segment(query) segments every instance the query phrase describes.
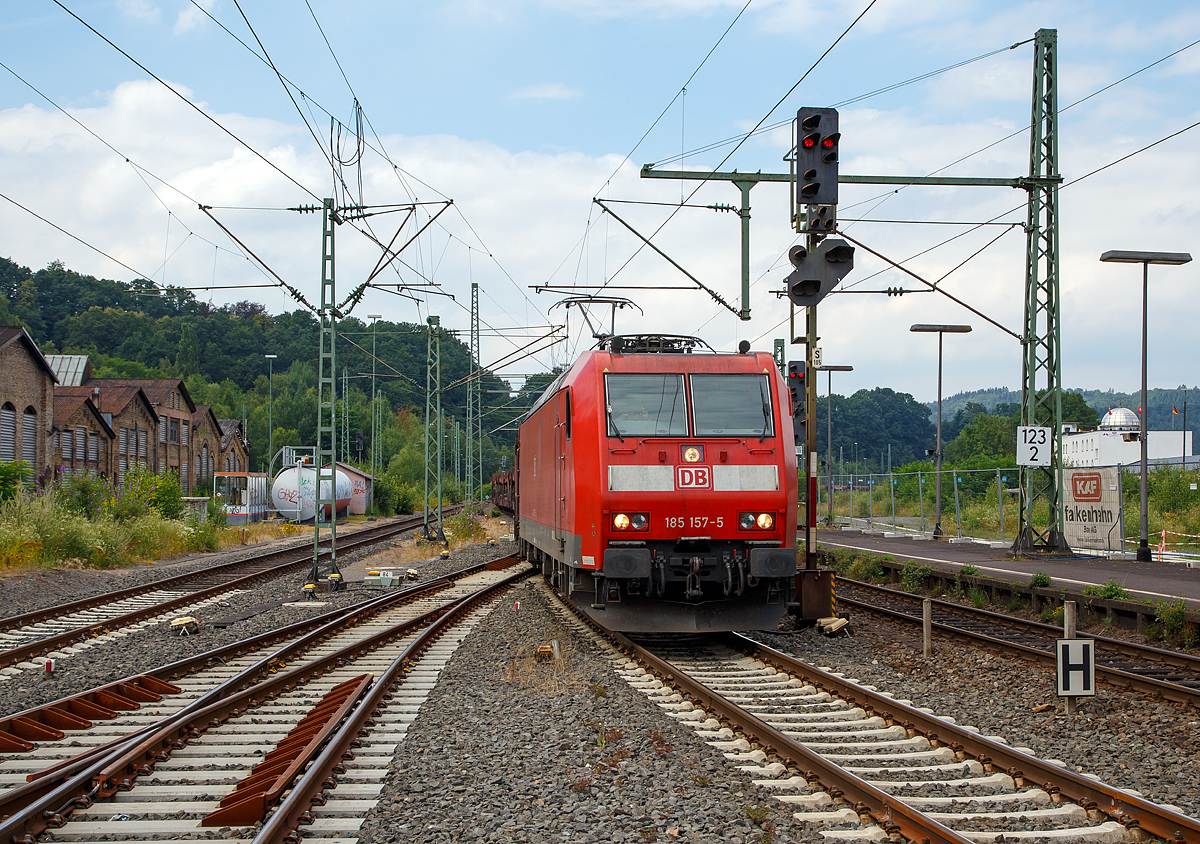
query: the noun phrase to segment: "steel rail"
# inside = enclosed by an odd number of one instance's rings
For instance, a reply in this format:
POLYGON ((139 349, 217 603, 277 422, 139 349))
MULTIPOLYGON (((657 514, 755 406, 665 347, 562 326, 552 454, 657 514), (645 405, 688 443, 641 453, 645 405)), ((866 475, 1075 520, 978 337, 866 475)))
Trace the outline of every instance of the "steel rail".
MULTIPOLYGON (((48 778, 51 782, 35 783, 12 790, 25 792, 26 800, 0 821, 0 841, 29 844, 45 829, 63 825, 74 808, 88 806, 97 797, 110 797, 118 791, 130 788, 138 775, 151 771, 155 763, 169 758, 170 752, 207 729, 275 697, 280 693, 315 678, 358 654, 368 652, 435 620, 454 603, 430 611, 415 619, 396 625, 307 664, 297 666, 247 688, 233 690, 234 683, 254 668, 247 669, 165 720, 122 739, 107 752, 77 761, 48 778)), ((335 619, 325 627, 346 626, 346 619, 335 619)), ((257 664, 270 663, 270 656, 257 664)), ((399 600, 394 595, 384 599, 399 600)))
MULTIPOLYGON (((271 550, 242 560, 218 564, 184 574, 166 577, 146 584, 126 588, 14 616, 0 618, 0 633, 47 620, 51 620, 67 614, 97 607, 156 591, 183 586, 193 581, 245 567, 257 561, 266 561, 273 557, 296 553, 297 547, 271 550)), ((347 535, 347 540, 368 532, 378 533, 394 527, 393 522, 347 535)))
MULTIPOLYGON (((336 630, 341 624, 354 623, 396 603, 420 597, 443 589, 455 578, 468 575, 482 569, 484 564, 479 564, 449 575, 368 600, 242 640, 83 692, 29 709, 0 720, 0 730, 8 730, 12 722, 37 723, 58 734, 40 736, 44 739, 60 740, 66 735, 53 728, 61 713, 73 713, 85 723, 71 725, 69 729, 89 729, 93 724, 81 715, 107 719, 116 717, 116 711, 97 703, 97 697, 103 703, 105 694, 120 696, 123 687, 140 684, 147 678, 169 686, 170 681, 202 669, 215 662, 221 662, 264 647, 276 641, 299 636, 297 640, 272 653, 237 674, 217 688, 221 690, 235 687, 239 682, 244 685, 248 678, 275 668, 336 630)), ((73 757, 68 762, 110 748, 122 739, 118 738, 73 757)), ((56 771, 64 762, 29 776, 31 782, 56 771)), ((147 699, 126 701, 120 709, 135 710, 147 699)), ((10 792, 0 792, 0 814, 3 810, 10 792)), ((34 743, 27 741, 25 750, 34 749, 34 743)), ((176 693, 180 690, 173 686, 169 693, 176 693)), ((155 694, 153 700, 161 699, 162 694, 155 694)))
MULTIPOLYGON (((1125 656, 1158 661, 1200 673, 1200 658, 1184 652, 1174 651, 1097 634, 1088 637, 1125 656)), ((1055 625, 1014 616, 990 610, 972 607, 936 598, 930 598, 932 604, 953 613, 979 616, 1013 628, 1039 632, 1055 638, 1061 638, 1062 628, 1055 625)), ((837 583, 869 591, 877 592, 915 604, 923 597, 876 584, 839 577, 837 583)))
POLYGON ((802 771, 806 780, 820 782, 834 799, 849 802, 860 818, 870 817, 891 837, 898 833, 908 840, 932 844, 968 844, 971 840, 908 805, 901 799, 848 772, 704 685, 677 667, 618 633, 600 630, 620 649, 694 702, 717 715, 718 720, 727 723, 751 738, 767 751, 802 771))
POLYGON ((478 604, 534 573, 533 569, 526 569, 466 597, 450 608, 403 651, 375 683, 362 702, 314 759, 303 777, 293 785, 292 791, 264 823, 251 844, 289 844, 300 841, 297 831, 300 824, 311 819, 309 813, 313 803, 322 804, 327 800, 322 792, 336 784, 336 769, 351 752, 361 733, 370 726, 397 682, 401 682, 410 665, 453 624, 478 604))
MULTIPOLYGON (((1200 706, 1200 690, 1104 664, 1098 659, 1095 668, 1097 676, 1114 685, 1156 695, 1174 702, 1200 706)), ((942 622, 931 623, 934 629, 952 639, 973 644, 983 644, 998 651, 1050 663, 1055 663, 1055 653, 1037 647, 1007 640, 981 632, 942 622)), ((837 599, 842 606, 854 606, 912 624, 921 624, 921 618, 906 612, 851 598, 840 592, 837 599)), ((992 613, 1011 627, 1015 626, 1013 617, 992 613)), ((1104 644, 1115 641, 1106 637, 1088 637, 1104 644)), ((1048 634, 1057 631, 1061 639, 1061 629, 1046 625, 1048 634)), ((1159 649, 1144 649, 1143 658, 1150 659, 1145 653, 1153 654, 1159 649)), ((950 605, 960 612, 968 611, 959 605, 950 605)))
MULTIPOLYGON (((408 598, 418 597, 435 585, 445 585, 446 579, 419 585, 413 590, 382 596, 340 612, 328 614, 321 626, 305 635, 298 641, 276 651, 243 670, 187 705, 172 717, 180 718, 244 687, 265 672, 282 665, 285 660, 322 640, 332 633, 408 598)), ((128 734, 92 748, 29 776, 27 784, 0 793, 0 817, 11 817, 31 802, 40 800, 92 764, 102 759, 105 755, 118 752, 131 741, 146 737, 161 725, 150 724, 128 734)), ((482 564, 465 571, 482 569, 482 564)))
MULTIPOLYGON (((95 623, 31 641, 11 649, 0 651, 0 667, 16 664, 124 626, 171 611, 239 587, 249 585, 259 580, 283 575, 293 569, 308 565, 312 559, 311 551, 296 550, 270 552, 270 556, 291 555, 287 561, 217 585, 191 592, 186 595, 95 623)), ((343 550, 376 543, 395 534, 411 529, 414 525, 402 522, 386 526, 387 530, 374 532, 369 536, 363 536, 359 533, 350 536, 343 543, 343 550)), ((240 564, 244 567, 248 561, 244 560, 240 564)), ((324 552, 320 557, 325 558, 328 552, 324 552)))
POLYGON ((1200 842, 1200 821, 1163 807, 1114 787, 1095 781, 962 728, 881 694, 823 671, 747 637, 736 633, 726 635, 731 646, 783 671, 798 675, 814 685, 893 724, 900 723, 904 728, 924 735, 934 744, 940 743, 974 757, 989 771, 1002 768, 1020 785, 1024 779, 1042 783, 1043 791, 1071 800, 1087 810, 1099 810, 1131 829, 1137 828, 1169 841, 1200 842))

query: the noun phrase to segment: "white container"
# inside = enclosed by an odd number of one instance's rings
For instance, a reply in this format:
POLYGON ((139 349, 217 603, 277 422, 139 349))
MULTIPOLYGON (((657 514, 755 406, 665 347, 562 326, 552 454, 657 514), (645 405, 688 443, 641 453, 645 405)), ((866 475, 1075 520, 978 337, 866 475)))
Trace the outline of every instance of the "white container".
MULTIPOLYGON (((317 470, 310 466, 287 468, 277 476, 272 487, 272 499, 274 507, 283 517, 293 521, 306 522, 313 519, 317 511, 316 492, 317 470)), ((335 473, 335 498, 337 512, 344 512, 349 505, 353 495, 353 485, 349 477, 338 469, 335 473)), ((322 482, 323 497, 329 497, 328 479, 322 482)), ((324 516, 330 517, 328 504, 324 516)))

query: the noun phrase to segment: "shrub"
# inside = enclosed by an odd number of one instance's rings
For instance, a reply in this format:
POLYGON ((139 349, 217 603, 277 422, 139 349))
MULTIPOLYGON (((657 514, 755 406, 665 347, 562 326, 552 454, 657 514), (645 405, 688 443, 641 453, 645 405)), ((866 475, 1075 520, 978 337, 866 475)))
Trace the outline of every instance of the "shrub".
POLYGON ((457 541, 462 542, 481 541, 487 536, 480 517, 476 514, 465 510, 445 519, 444 525, 457 541))
POLYGON ((1047 588, 1051 586, 1052 582, 1050 575, 1042 571, 1038 571, 1029 579, 1029 586, 1032 588, 1047 588))
POLYGON ((959 572, 960 576, 978 576, 982 573, 979 567, 971 564, 967 564, 960 567, 959 572))
POLYGON ((1170 603, 1160 598, 1157 602, 1156 621, 1161 629, 1163 641, 1169 641, 1179 634, 1183 629, 1185 617, 1185 603, 1181 600, 1170 603))
POLYGON ((64 478, 58 485, 55 495, 59 503, 69 511, 78 513, 89 520, 96 519, 103 511, 105 499, 111 495, 109 482, 102 477, 92 474, 84 474, 64 478))
POLYGON ((220 530, 227 527, 227 523, 228 515, 222 503, 217 498, 210 498, 206 505, 206 523, 211 524, 215 530, 220 530))
POLYGON ((182 517, 184 510, 181 488, 178 475, 174 470, 169 470, 159 477, 148 497, 148 502, 151 507, 164 517, 170 519, 178 519, 182 517))
POLYGON ((975 587, 968 591, 967 595, 968 599, 973 606, 978 609, 984 608, 988 602, 988 597, 987 593, 983 588, 975 587))
POLYGON ((902 570, 900 583, 903 590, 909 592, 917 592, 923 589, 926 581, 934 573, 929 565, 917 565, 913 563, 906 563, 902 570))
POLYGON ((1100 597, 1104 599, 1123 599, 1127 597, 1126 591, 1120 583, 1114 579, 1110 579, 1104 583, 1098 586, 1094 585, 1088 586, 1082 590, 1084 595, 1096 597, 1100 597))
POLYGON ((849 565, 846 573, 849 578, 867 582, 881 580, 885 575, 881 562, 873 556, 864 555, 855 557, 849 565))
POLYGON ((21 459, 0 464, 0 501, 6 501, 15 497, 30 474, 31 470, 28 464, 21 459))

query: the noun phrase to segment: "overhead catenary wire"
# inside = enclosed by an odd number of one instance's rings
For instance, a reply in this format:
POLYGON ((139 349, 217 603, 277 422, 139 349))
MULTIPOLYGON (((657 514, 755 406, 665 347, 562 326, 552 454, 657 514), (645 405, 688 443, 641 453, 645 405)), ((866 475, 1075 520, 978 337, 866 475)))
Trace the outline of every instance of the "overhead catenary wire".
POLYGON ((195 111, 251 153, 315 200, 320 201, 319 197, 289 174, 256 150, 248 143, 171 86, 90 24, 63 4, 60 0, 51 0, 85 27, 108 44, 195 111))
MULTIPOLYGON (((718 171, 740 148, 755 130, 762 126, 769 118, 795 91, 874 6, 879 0, 871 0, 867 5, 812 64, 784 95, 775 103, 746 136, 739 141, 713 170, 718 171)), ((608 282, 622 272, 642 250, 646 243, 637 248, 631 256, 606 279, 605 284, 599 288, 604 289, 608 282)), ((646 240, 652 240, 673 219, 680 209, 675 209, 654 231, 646 240)), ((701 180, 688 196, 687 200, 693 198, 706 184, 707 180, 701 180)))

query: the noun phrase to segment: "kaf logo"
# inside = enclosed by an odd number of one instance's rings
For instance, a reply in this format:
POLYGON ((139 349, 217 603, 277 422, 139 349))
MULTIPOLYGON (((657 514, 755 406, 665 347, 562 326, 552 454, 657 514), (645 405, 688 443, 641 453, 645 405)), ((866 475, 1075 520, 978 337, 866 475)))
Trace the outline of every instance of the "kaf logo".
POLYGON ((1100 502, 1102 497, 1102 481, 1100 473, 1075 473, 1072 477, 1074 498, 1076 502, 1100 502))
POLYGON ((706 466, 676 466, 676 489, 711 489, 712 485, 711 469, 706 466))

